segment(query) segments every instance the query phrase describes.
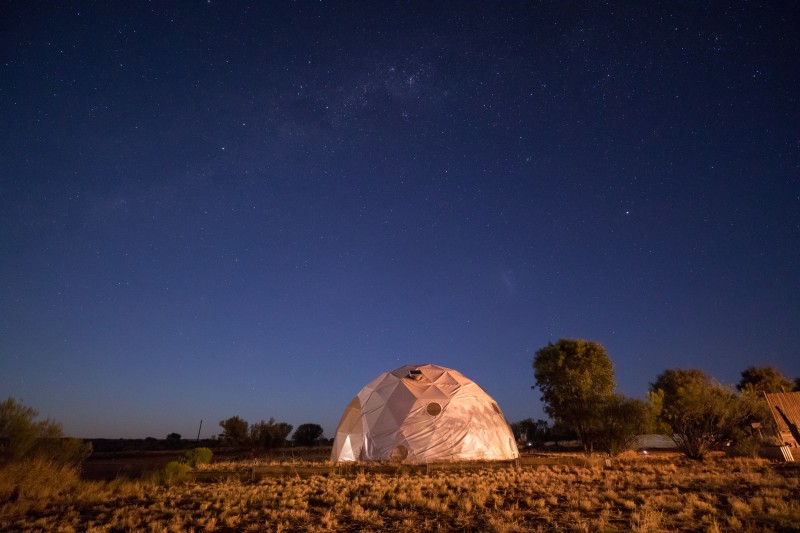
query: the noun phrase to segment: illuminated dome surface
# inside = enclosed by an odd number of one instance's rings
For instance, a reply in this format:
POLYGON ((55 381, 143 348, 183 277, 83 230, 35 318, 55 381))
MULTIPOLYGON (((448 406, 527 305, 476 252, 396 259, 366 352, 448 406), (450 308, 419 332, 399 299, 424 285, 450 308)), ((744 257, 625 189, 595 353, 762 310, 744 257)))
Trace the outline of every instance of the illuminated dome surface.
POLYGON ((382 374, 364 387, 346 408, 336 431, 331 460, 338 462, 359 461, 399 461, 409 463, 419 463, 482 460, 511 460, 520 456, 511 430, 497 403, 474 382, 455 370, 429 364, 404 366, 382 374))

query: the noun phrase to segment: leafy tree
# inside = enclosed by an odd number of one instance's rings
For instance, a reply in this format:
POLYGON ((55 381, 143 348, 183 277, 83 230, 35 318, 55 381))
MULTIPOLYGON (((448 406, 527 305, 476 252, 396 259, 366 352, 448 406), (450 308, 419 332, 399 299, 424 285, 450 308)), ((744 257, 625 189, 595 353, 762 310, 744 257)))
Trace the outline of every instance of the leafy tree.
POLYGON ((779 370, 771 366, 764 366, 760 367, 750 366, 741 373, 741 379, 736 388, 740 391, 750 390, 759 395, 763 395, 763 393, 788 392, 792 390, 795 384, 784 376, 779 370))
POLYGON ((702 371, 693 369, 689 370, 676 369, 663 371, 650 386, 650 396, 652 404, 658 413, 657 417, 662 431, 673 440, 680 451, 689 458, 699 460, 703 459, 707 453, 733 437, 736 432, 752 415, 751 405, 725 387, 715 382, 702 371))
POLYGON ((250 439, 254 446, 265 449, 281 447, 286 444, 286 440, 293 428, 293 425, 283 422, 276 422, 274 418, 271 418, 267 421, 261 421, 252 425, 250 429, 250 439))
POLYGON ((220 438, 230 444, 240 446, 248 444, 248 422, 242 419, 238 416, 234 416, 220 422, 219 425, 223 428, 223 432, 220 436, 220 438))
POLYGON ((529 418, 511 424, 511 428, 514 435, 518 442, 522 442, 534 444, 538 444, 544 441, 548 434, 550 428, 547 421, 540 419, 535 421, 529 418))
POLYGON ((545 404, 545 411, 556 423, 561 422, 576 431, 586 453, 591 453, 602 430, 602 412, 608 402, 612 401, 615 382, 612 364, 603 346, 594 342, 584 340, 562 339, 555 344, 550 343, 536 352, 533 364, 536 385, 543 393, 542 400, 545 404))
POLYGON ((292 440, 299 445, 304 446, 310 446, 315 444, 323 435, 323 429, 319 424, 307 423, 305 424, 301 424, 295 431, 292 437, 292 440))
POLYGON ((250 439, 253 445, 257 448, 267 449, 272 447, 272 433, 270 429, 270 423, 274 422, 272 418, 269 423, 262 420, 262 421, 252 424, 250 428, 250 439))
POLYGON ((270 420, 269 430, 272 438, 272 448, 279 447, 286 445, 288 436, 292 433, 293 425, 283 422, 274 422, 272 418, 270 420))
POLYGON ((179 441, 183 438, 180 434, 176 433, 172 432, 174 433, 169 433, 166 438, 167 441, 179 441))
POLYGON ((38 412, 32 408, 23 405, 10 397, 0 404, 0 464, 8 463, 32 456, 42 456, 61 464, 77 464, 84 460, 91 452, 91 444, 84 443, 81 439, 65 438, 60 424, 47 419, 37 422, 38 412))
POLYGON ((599 425, 598 446, 613 456, 630 448, 636 437, 650 428, 653 424, 653 413, 649 403, 638 399, 628 398, 620 394, 615 394, 601 409, 602 418, 599 425))

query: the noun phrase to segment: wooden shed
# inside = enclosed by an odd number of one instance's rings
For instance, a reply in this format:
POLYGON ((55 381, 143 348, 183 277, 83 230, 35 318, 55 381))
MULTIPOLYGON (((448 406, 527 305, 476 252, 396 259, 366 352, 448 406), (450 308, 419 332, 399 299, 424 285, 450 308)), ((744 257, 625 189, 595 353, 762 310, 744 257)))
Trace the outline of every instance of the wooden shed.
POLYGON ((800 392, 783 392, 781 393, 765 393, 765 397, 771 411, 778 434, 783 444, 796 448, 800 447, 800 392))

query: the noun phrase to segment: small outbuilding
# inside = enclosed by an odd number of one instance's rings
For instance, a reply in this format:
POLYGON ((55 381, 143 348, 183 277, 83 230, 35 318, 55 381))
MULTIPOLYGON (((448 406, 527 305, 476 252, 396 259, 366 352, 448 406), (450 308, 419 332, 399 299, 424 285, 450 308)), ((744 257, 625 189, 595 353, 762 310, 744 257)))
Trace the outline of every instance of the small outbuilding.
POLYGON ((512 431, 497 403, 475 383, 455 370, 430 364, 405 366, 382 374, 364 387, 346 408, 336 431, 331 459, 336 462, 367 461, 392 461, 410 463, 421 463, 484 460, 510 460, 518 458, 519 454, 512 431))
POLYGON ((778 435, 782 445, 789 446, 795 448, 800 447, 800 392, 782 392, 780 393, 765 393, 765 398, 772 414, 776 431, 778 435))

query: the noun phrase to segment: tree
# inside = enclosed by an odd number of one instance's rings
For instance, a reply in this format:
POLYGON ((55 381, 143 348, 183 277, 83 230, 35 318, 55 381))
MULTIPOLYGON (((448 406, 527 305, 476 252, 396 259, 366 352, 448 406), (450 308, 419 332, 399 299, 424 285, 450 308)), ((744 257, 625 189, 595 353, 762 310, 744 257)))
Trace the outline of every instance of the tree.
POLYGON ((543 443, 550 429, 547 421, 540 419, 535 421, 529 418, 511 424, 511 428, 514 435, 518 442, 531 445, 543 443))
POLYGON ((265 449, 272 447, 272 434, 269 425, 274 422, 271 418, 269 423, 262 421, 252 424, 250 428, 250 439, 254 447, 265 449))
POLYGON ((223 428, 223 432, 220 436, 221 439, 232 445, 240 446, 248 444, 248 422, 237 416, 234 416, 219 422, 219 425, 223 428))
POLYGON ((169 433, 166 438, 167 441, 179 441, 183 438, 180 434, 176 433, 172 432, 174 433, 169 433))
POLYGON ((637 436, 647 431, 653 424, 653 414, 649 403, 638 399, 628 398, 620 394, 614 394, 601 410, 602 418, 599 424, 600 428, 597 443, 599 447, 611 455, 615 455, 630 448, 637 436))
POLYGON ((10 397, 0 404, 0 464, 5 464, 28 457, 37 456, 42 456, 61 464, 78 464, 91 454, 91 444, 84 443, 81 439, 64 438, 61 425, 48 419, 37 421, 38 412, 32 408, 23 405, 10 397))
POLYGON ((764 393, 789 392, 794 388, 794 383, 787 378, 777 369, 771 366, 764 366, 760 367, 750 366, 741 373, 741 379, 737 386, 737 390, 744 391, 749 389, 760 396, 764 393))
POLYGON ((733 437, 738 427, 742 426, 752 414, 750 403, 738 397, 729 389, 715 382, 702 371, 693 369, 689 370, 676 369, 663 371, 650 386, 650 394, 651 402, 658 413, 657 418, 662 432, 672 438, 679 450, 690 459, 702 460, 707 453, 733 437))
POLYGON ((310 446, 316 443, 323 435, 323 429, 319 424, 308 423, 299 425, 292 437, 292 440, 299 445, 304 446, 310 446))
POLYGON ((591 453, 601 431, 602 418, 601 414, 608 402, 612 401, 615 382, 612 364, 603 346, 598 343, 584 340, 562 339, 555 344, 550 343, 536 352, 533 364, 536 385, 543 393, 542 400, 545 404, 545 411, 554 421, 563 423, 577 432, 586 453, 591 453))
POLYGON ((271 418, 269 428, 272 439, 272 447, 275 448, 286 445, 287 439, 293 428, 293 425, 283 422, 275 422, 271 418))
POLYGON ((267 421, 261 421, 252 425, 250 429, 250 439, 254 446, 266 449, 279 447, 285 445, 286 439, 293 429, 293 425, 283 422, 276 422, 274 418, 271 418, 267 421))

